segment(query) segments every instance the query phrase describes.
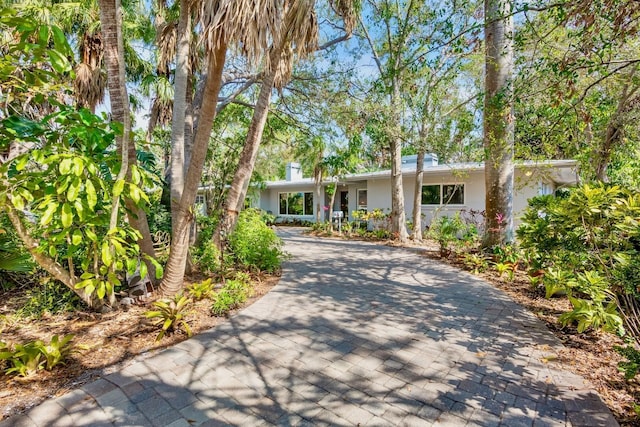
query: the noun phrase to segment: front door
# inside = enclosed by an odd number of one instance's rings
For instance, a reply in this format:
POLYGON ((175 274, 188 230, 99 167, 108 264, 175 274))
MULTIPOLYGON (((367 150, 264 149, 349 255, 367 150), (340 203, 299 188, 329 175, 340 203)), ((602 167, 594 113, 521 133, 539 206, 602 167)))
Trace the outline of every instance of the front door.
POLYGON ((349 212, 348 195, 348 191, 341 191, 340 194, 340 209, 343 213, 343 217, 346 222, 348 219, 349 212))

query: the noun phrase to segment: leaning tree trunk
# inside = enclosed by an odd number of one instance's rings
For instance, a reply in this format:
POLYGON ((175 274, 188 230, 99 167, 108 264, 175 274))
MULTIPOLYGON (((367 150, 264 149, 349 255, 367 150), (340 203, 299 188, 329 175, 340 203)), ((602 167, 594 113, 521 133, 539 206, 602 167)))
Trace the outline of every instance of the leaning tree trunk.
POLYGON ((62 283, 70 289, 89 307, 99 308, 102 302, 90 294, 85 293, 83 289, 75 289, 76 278, 66 269, 55 260, 42 251, 38 242, 32 237, 24 226, 18 213, 9 206, 5 210, 10 221, 28 252, 32 255, 37 264, 49 273, 53 277, 62 283))
POLYGON ((422 190, 424 166, 425 149, 421 147, 418 151, 417 158, 415 184, 413 208, 413 228, 411 236, 413 240, 418 242, 422 241, 422 190))
POLYGON ((180 0, 180 12, 177 31, 177 43, 174 98, 171 139, 171 168, 170 166, 172 232, 175 233, 179 211, 179 205, 183 190, 186 166, 185 159, 185 118, 188 80, 189 76, 189 59, 191 30, 190 25, 190 9, 188 0, 180 0))
POLYGON ((258 152, 269 111, 271 96, 279 62, 281 57, 282 45, 277 45, 270 55, 271 69, 264 76, 252 119, 239 162, 227 195, 225 205, 226 209, 223 218, 214 234, 214 239, 219 240, 221 235, 229 235, 237 224, 239 213, 242 209, 257 157, 258 152))
POLYGON ((161 293, 168 295, 174 295, 182 290, 185 268, 188 256, 190 227, 194 219, 193 208, 204 165, 213 123, 216 115, 216 108, 222 80, 222 71, 224 67, 227 44, 221 40, 209 55, 207 76, 203 92, 203 99, 207 101, 202 104, 198 118, 198 125, 194 138, 190 164, 186 174, 182 196, 178 205, 178 211, 175 230, 172 235, 171 250, 165 269, 165 273, 160 286, 161 293))
POLYGON ((486 156, 485 167, 486 205, 486 228, 483 241, 484 248, 512 242, 514 237, 513 228, 514 140, 513 90, 511 81, 514 69, 513 58, 513 18, 511 14, 511 2, 503 0, 485 0, 485 37, 486 43, 485 66, 485 90, 483 136, 486 156))

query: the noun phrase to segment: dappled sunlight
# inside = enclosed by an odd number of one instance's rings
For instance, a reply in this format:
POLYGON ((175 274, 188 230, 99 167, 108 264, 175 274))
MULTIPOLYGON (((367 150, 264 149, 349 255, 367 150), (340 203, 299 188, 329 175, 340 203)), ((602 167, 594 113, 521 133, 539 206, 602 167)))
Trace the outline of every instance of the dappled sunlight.
POLYGON ((195 426, 204 422, 237 425, 272 425, 293 426, 305 423, 343 426, 362 425, 533 425, 616 425, 612 415, 581 377, 561 371, 553 364, 553 355, 561 345, 537 319, 502 293, 476 278, 419 256, 416 252, 368 243, 324 240, 302 236, 291 229, 284 232, 287 251, 293 255, 287 262, 280 283, 259 301, 216 327, 82 388, 68 405, 69 395, 53 401, 75 425, 89 425, 87 419, 133 425, 142 418, 164 426, 181 419, 195 426))

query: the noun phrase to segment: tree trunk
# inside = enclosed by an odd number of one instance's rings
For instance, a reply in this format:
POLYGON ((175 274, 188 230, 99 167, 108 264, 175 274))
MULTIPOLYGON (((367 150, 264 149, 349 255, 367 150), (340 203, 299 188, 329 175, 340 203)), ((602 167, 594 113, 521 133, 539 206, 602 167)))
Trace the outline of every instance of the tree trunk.
POLYGON ((483 131, 484 147, 486 155, 485 166, 486 206, 486 227, 483 243, 484 248, 512 242, 514 238, 513 226, 514 146, 514 127, 512 78, 514 68, 513 61, 513 18, 511 14, 511 2, 503 0, 485 0, 485 38, 486 42, 485 71, 485 93, 483 131))
POLYGON ((324 222, 322 217, 324 212, 323 208, 322 187, 322 168, 316 168, 314 175, 315 190, 316 204, 316 223, 320 224, 320 223, 324 222))
POLYGON ((328 214, 329 212, 329 222, 333 222, 333 217, 335 198, 337 190, 338 183, 336 179, 333 185, 333 192, 331 193, 329 207, 328 214))
POLYGON ((213 123, 216 115, 216 107, 221 85, 227 45, 224 41, 219 41, 214 50, 209 54, 207 72, 203 95, 204 101, 199 114, 197 130, 194 139, 191 161, 187 170, 182 196, 178 205, 178 211, 175 230, 172 235, 171 250, 165 269, 165 274, 160 286, 161 293, 167 295, 173 295, 182 290, 183 286, 184 273, 187 260, 189 245, 189 233, 191 225, 194 219, 193 208, 204 165, 213 123))
POLYGON ((413 228, 411 236, 413 240, 418 242, 422 241, 422 205, 421 201, 424 166, 425 149, 421 147, 418 151, 417 158, 415 183, 413 207, 413 228))
MULTIPOLYGON (((116 142, 122 160, 121 167, 117 179, 130 179, 131 175, 130 166, 137 164, 136 149, 131 137, 131 119, 128 107, 129 103, 125 77, 124 48, 120 18, 120 2, 116 0, 100 0, 100 15, 102 30, 104 50, 104 58, 107 69, 107 81, 109 92, 112 120, 123 124, 123 135, 116 142)), ((138 243, 142 252, 155 259, 155 253, 146 215, 143 209, 137 207, 133 201, 126 198, 125 203, 128 213, 129 224, 141 233, 141 238, 138 243)), ((117 224, 117 212, 119 208, 119 200, 114 199, 111 223, 111 229, 117 224)), ((155 269, 151 263, 147 263, 153 278, 155 269)))
POLYGON ((270 59, 272 66, 270 71, 264 75, 260 91, 253 115, 252 120, 240 158, 239 162, 226 198, 224 215, 213 237, 219 241, 221 235, 229 235, 236 226, 239 213, 242 209, 256 160, 264 129, 268 116, 272 91, 277 71, 277 65, 280 61, 283 46, 278 46, 271 52, 270 59))
POLYGON ((398 134, 400 125, 399 108, 400 95, 398 83, 394 81, 391 96, 391 104, 393 113, 394 124, 394 129, 390 139, 391 169, 391 185, 392 189, 391 194, 392 198, 391 217, 391 231, 394 237, 401 242, 406 242, 408 237, 406 226, 406 216, 404 202, 404 197, 402 175, 402 141, 398 134))
POLYGON ((189 56, 191 31, 190 26, 190 3, 186 0, 180 0, 180 12, 177 31, 177 43, 174 98, 171 140, 171 167, 170 171, 171 179, 171 205, 172 233, 176 232, 177 219, 179 214, 179 206, 184 186, 186 165, 185 164, 185 123, 186 99, 189 74, 189 56))
MULTIPOLYGON (((120 169, 116 177, 115 183, 125 180, 129 170, 128 164, 131 121, 128 108, 128 96, 126 88, 124 60, 124 51, 120 20, 121 14, 119 0, 99 0, 100 20, 103 37, 104 51, 104 56, 107 72, 107 83, 110 97, 112 120, 122 123, 123 127, 122 135, 116 137, 116 147, 121 159, 120 169)), ((115 229, 119 223, 120 195, 113 194, 112 201, 109 230, 115 229)), ((113 256, 115 252, 114 243, 110 241, 109 250, 113 256)), ((108 296, 111 303, 115 303, 115 296, 112 291, 108 296)), ((110 271, 114 273, 115 264, 111 264, 110 271)))
POLYGON ((33 239, 23 224, 18 214, 9 206, 5 210, 12 224, 27 250, 33 257, 39 266, 46 270, 53 277, 62 283, 74 292, 88 307, 99 308, 101 304, 101 300, 94 299, 92 295, 87 295, 83 289, 76 289, 74 285, 76 282, 76 278, 70 274, 64 267, 41 251, 37 241, 33 239))

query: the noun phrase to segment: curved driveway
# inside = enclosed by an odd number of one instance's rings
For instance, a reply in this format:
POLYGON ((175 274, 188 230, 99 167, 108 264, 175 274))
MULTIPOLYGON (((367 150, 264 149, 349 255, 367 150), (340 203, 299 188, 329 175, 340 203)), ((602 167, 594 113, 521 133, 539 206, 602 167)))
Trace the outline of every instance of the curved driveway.
POLYGON ((280 282, 269 294, 216 328, 145 359, 141 359, 123 369, 31 410, 27 415, 4 420, 0 427, 19 425, 53 426, 146 425, 168 426, 219 425, 257 426, 262 425, 294 426, 298 425, 453 426, 617 426, 609 410, 581 377, 557 369, 553 362, 544 363, 561 345, 533 315, 511 301, 505 294, 472 276, 427 259, 413 251, 366 243, 312 238, 300 235, 300 229, 281 229, 287 251, 291 253, 280 282))

